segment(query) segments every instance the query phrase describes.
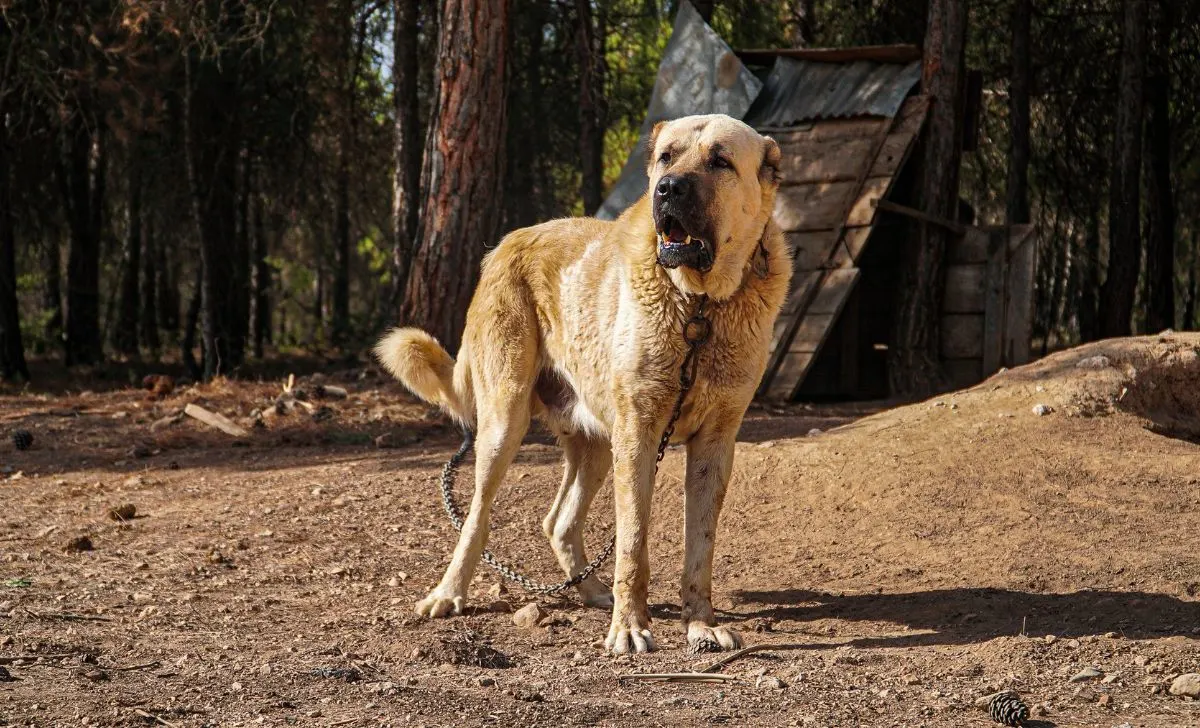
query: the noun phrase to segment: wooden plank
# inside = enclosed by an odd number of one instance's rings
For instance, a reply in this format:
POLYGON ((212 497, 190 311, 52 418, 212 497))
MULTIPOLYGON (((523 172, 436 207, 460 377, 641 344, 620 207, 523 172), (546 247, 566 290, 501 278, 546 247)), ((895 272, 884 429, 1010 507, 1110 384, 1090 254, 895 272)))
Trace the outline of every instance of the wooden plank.
POLYGON ((981 358, 983 354, 983 338, 984 316, 980 314, 947 314, 942 317, 941 346, 941 356, 945 359, 981 358))
MULTIPOLYGON (((875 146, 875 140, 869 135, 823 140, 808 136, 780 144, 781 150, 780 176, 782 185, 803 184, 817 182, 845 182, 857 179, 875 146)), ((893 174, 891 170, 882 174, 893 174)))
POLYGON ((782 146, 788 144, 801 143, 806 139, 824 141, 842 138, 872 138, 878 135, 881 129, 890 124, 892 120, 882 117, 851 117, 853 118, 820 120, 799 126, 775 129, 759 129, 760 132, 774 139, 782 146))
POLYGON ((208 410, 196 404, 190 403, 185 406, 184 414, 235 437, 247 437, 249 432, 222 415, 208 410))
POLYGON ((923 58, 920 46, 905 44, 889 44, 839 48, 796 48, 774 49, 742 49, 734 52, 745 62, 766 65, 773 63, 775 58, 781 56, 803 60, 833 63, 841 63, 865 60, 887 63, 905 64, 923 58))
POLYGON ((946 280, 945 295, 942 309, 943 313, 984 313, 985 266, 981 264, 967 264, 965 265, 948 265, 946 269, 946 280))
MULTIPOLYGON (((813 271, 806 274, 795 276, 792 282, 792 287, 787 298, 775 323, 770 351, 775 352, 778 347, 780 341, 789 341, 800 323, 795 320, 797 309, 801 302, 807 300, 810 289, 816 285, 821 276, 821 271, 813 271)), ((773 355, 767 367, 767 373, 777 364, 777 358, 773 355)))
POLYGON ((947 247, 947 263, 951 265, 958 264, 986 264, 988 257, 989 235, 987 231, 976 227, 969 227, 963 237, 951 240, 947 247))
POLYGON ((824 283, 808 308, 805 314, 836 314, 840 312, 859 278, 861 271, 856 268, 831 270, 824 283))
POLYGON ((809 313, 803 317, 801 322, 788 349, 789 353, 815 353, 820 347, 828 332, 833 326, 835 322, 832 314, 817 314, 809 313))
POLYGON ((902 215, 924 222, 940 226, 958 235, 964 235, 967 231, 967 227, 954 221, 934 215, 929 214, 921 210, 882 199, 876 206, 881 210, 902 215))
MULTIPOLYGON (((855 181, 848 182, 820 183, 782 186, 778 193, 773 217, 783 232, 801 232, 831 230, 842 224, 849 196, 856 191, 855 181)), ((877 203, 886 193, 892 182, 892 177, 869 178, 845 219, 846 227, 869 225, 874 221, 877 203)))
POLYGON ((851 396, 859 390, 859 327, 861 294, 856 288, 851 294, 840 316, 841 326, 840 332, 841 344, 839 375, 839 389, 844 396, 851 396))
POLYGON ((1006 303, 1005 299, 1008 262, 1007 257, 1008 235, 1004 232, 994 231, 989 233, 989 255, 985 270, 985 286, 983 344, 982 354, 984 375, 991 375, 1003 365, 1003 357, 1006 303))
POLYGON ((982 360, 978 358, 968 359, 943 359, 942 364, 951 385, 957 389, 973 386, 983 380, 982 369, 982 360))
POLYGON ((836 232, 832 230, 805 232, 791 232, 783 234, 785 241, 793 253, 793 266, 795 271, 810 271, 822 268, 833 253, 836 240, 836 232))
POLYGON ((788 342, 788 349, 781 358, 779 365, 765 389, 766 398, 788 400, 793 398, 803 381, 804 377, 822 348, 861 274, 858 268, 831 271, 824 277, 821 288, 806 311, 797 329, 804 329, 808 332, 802 347, 812 350, 795 352, 791 350, 792 344, 800 335, 788 342))
POLYGON ((1030 362, 1034 288, 1037 246, 1029 241, 1033 239, 1032 226, 1013 226, 1009 233, 1008 248, 1010 255, 1007 277, 1006 305, 1004 326, 1003 363, 1007 366, 1017 366, 1030 362))

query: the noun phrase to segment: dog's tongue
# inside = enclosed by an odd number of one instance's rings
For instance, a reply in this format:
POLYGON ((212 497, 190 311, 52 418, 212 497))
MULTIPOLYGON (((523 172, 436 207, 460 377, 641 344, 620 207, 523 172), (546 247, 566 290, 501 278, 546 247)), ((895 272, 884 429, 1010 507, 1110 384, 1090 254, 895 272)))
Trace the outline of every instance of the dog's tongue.
POLYGON ((669 241, 673 243, 682 243, 688 235, 678 223, 674 223, 669 231, 668 236, 669 241))

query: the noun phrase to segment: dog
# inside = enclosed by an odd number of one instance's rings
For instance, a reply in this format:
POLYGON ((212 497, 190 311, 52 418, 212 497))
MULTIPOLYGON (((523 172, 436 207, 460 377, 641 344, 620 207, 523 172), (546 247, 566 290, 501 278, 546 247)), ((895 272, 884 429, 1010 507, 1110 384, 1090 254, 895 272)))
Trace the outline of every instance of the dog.
POLYGON ((419 397, 442 408, 476 434, 475 492, 450 564, 439 584, 415 606, 418 613, 432 618, 461 613, 468 587, 487 541, 489 512, 499 486, 534 416, 556 434, 565 456, 564 478, 542 527, 564 572, 574 577, 588 564, 581 532, 593 497, 612 470, 616 513, 616 544, 613 592, 592 575, 577 586, 585 605, 613 609, 606 645, 614 654, 654 650, 647 601, 649 566, 647 539, 658 446, 681 392, 680 368, 689 347, 682 330, 704 296, 711 332, 698 350, 697 375, 676 422, 671 443, 686 443, 685 518, 686 551, 681 590, 683 627, 691 650, 737 649, 742 641, 735 631, 718 625, 711 602, 712 558, 718 518, 732 468, 736 435, 765 369, 774 322, 787 293, 792 269, 791 255, 772 217, 781 154, 777 143, 730 116, 704 114, 656 124, 648 142, 649 192, 613 222, 584 218, 558 219, 510 233, 484 260, 456 361, 431 335, 414 328, 394 329, 374 349, 381 364, 419 397))

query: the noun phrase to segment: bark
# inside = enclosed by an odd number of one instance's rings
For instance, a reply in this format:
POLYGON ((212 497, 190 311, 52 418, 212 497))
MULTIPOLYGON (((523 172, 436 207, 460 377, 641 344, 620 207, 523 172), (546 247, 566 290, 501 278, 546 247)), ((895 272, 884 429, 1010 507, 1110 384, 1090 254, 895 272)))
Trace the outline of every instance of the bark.
POLYGON ((1101 212, 1094 208, 1089 216, 1087 234, 1079 263, 1081 269, 1079 277, 1081 282, 1077 315, 1081 341, 1086 342, 1094 341, 1099 338, 1098 299, 1100 288, 1099 272, 1100 270, 1101 238, 1099 217, 1101 212))
POLYGON ((604 140, 607 112, 607 103, 604 92, 606 70, 604 56, 606 28, 603 3, 598 3, 599 18, 593 18, 592 0, 575 0, 578 19, 576 41, 580 78, 580 146, 582 179, 581 192, 585 215, 593 215, 603 202, 604 140))
POLYGON ((1008 224, 1028 223, 1030 219, 1028 180, 1028 170, 1030 158, 1031 28, 1031 0, 1014 0, 1013 25, 1010 56, 1011 72, 1009 100, 1010 126, 1009 158, 1006 191, 1006 216, 1008 224))
POLYGON ((140 293, 139 332, 141 342, 153 358, 157 359, 161 346, 156 298, 161 257, 157 248, 153 227, 153 217, 145 214, 142 225, 142 272, 140 293))
MULTIPOLYGON (((238 53, 226 52, 219 58, 188 58, 188 83, 185 114, 188 179, 201 253, 200 320, 204 353, 202 377, 206 380, 238 368, 244 357, 244 338, 237 335, 245 330, 245 318, 239 324, 238 283, 240 279, 237 222, 238 153, 240 149, 239 82, 238 53)), ((225 18, 224 23, 236 22, 225 18)))
POLYGON ((162 331, 167 332, 173 341, 177 341, 180 334, 180 311, 182 303, 180 288, 182 277, 181 257, 176 250, 168 256, 167 245, 157 245, 156 250, 158 258, 158 286, 157 295, 159 325, 162 331))
POLYGON ((815 0, 793 0, 792 21, 794 27, 792 33, 792 45, 797 48, 808 47, 814 44, 816 36, 816 5, 815 0))
POLYGON ((113 348, 119 353, 129 357, 137 356, 139 352, 138 326, 140 315, 140 295, 139 276, 142 258, 142 184, 140 163, 135 149, 131 149, 131 156, 128 182, 125 235, 122 247, 121 271, 117 322, 113 329, 112 342, 113 348))
MULTIPOLYGON (((16 287, 16 237, 12 209, 12 192, 7 149, 0 147, 0 381, 28 381, 30 377, 24 354, 16 287)), ((0 140, 1 145, 7 140, 0 140)))
MULTIPOLYGON (((930 0, 921 88, 934 98, 923 141, 917 176, 917 205, 927 213, 948 220, 956 220, 958 209, 959 170, 961 156, 965 42, 967 22, 966 0, 930 0)), ((889 352, 889 378, 893 393, 904 396, 919 396, 943 387, 944 377, 940 363, 940 315, 944 293, 944 256, 951 233, 940 226, 920 223, 906 241, 902 265, 894 343, 889 352)))
POLYGON ((349 151, 345 148, 347 140, 343 138, 343 147, 336 181, 334 221, 335 230, 334 240, 331 331, 333 345, 344 346, 349 338, 349 301, 350 251, 351 243, 349 203, 349 151))
POLYGON ((267 258, 269 253, 264 216, 264 208, 262 196, 257 194, 254 201, 253 224, 253 345, 254 356, 259 360, 264 356, 264 343, 271 341, 271 312, 270 305, 271 271, 267 258))
POLYGON ((61 244, 57 233, 46 236, 41 252, 41 262, 45 275, 45 281, 42 293, 42 308, 47 316, 45 334, 48 342, 63 343, 63 325, 64 321, 62 303, 62 281, 61 244))
MULTIPOLYGON (((188 307, 181 343, 181 358, 189 374, 193 379, 198 380, 204 377, 204 368, 197 360, 195 356, 196 337, 197 329, 202 314, 203 298, 203 267, 197 269, 191 298, 188 307)), ((202 360, 205 359, 202 348, 202 360)))
POLYGON ((1148 169, 1146 174, 1147 218, 1146 330, 1152 333, 1175 327, 1175 253, 1176 213, 1171 175, 1172 163, 1170 104, 1170 83, 1168 53, 1170 46, 1172 23, 1169 3, 1162 2, 1156 27, 1155 50, 1146 89, 1148 116, 1145 147, 1148 169))
POLYGON ((418 222, 421 169, 420 124, 418 109, 418 25, 420 9, 419 0, 394 0, 395 18, 393 72, 395 115, 393 146, 394 160, 392 210, 392 268, 391 315, 398 315, 408 280, 418 222))
POLYGON ((67 125, 62 158, 59 165, 59 179, 70 232, 68 249, 64 335, 67 366, 96 364, 102 359, 99 280, 100 240, 103 219, 102 212, 104 165, 101 135, 90 131, 81 117, 77 115, 67 125))
POLYGON ((1114 135, 1115 153, 1110 185, 1109 214, 1109 261, 1107 275, 1101 291, 1099 309, 1099 333, 1101 337, 1128 336, 1131 332, 1131 321, 1140 269, 1141 252, 1140 219, 1140 177, 1142 161, 1142 129, 1148 5, 1148 0, 1124 0, 1124 27, 1114 135))
POLYGON ((425 198, 421 214, 422 230, 405 298, 404 319, 433 333, 452 351, 458 348, 465 315, 479 272, 479 265, 486 245, 496 242, 504 168, 503 147, 506 119, 508 0, 442 0, 434 104, 427 137, 423 175, 425 198))

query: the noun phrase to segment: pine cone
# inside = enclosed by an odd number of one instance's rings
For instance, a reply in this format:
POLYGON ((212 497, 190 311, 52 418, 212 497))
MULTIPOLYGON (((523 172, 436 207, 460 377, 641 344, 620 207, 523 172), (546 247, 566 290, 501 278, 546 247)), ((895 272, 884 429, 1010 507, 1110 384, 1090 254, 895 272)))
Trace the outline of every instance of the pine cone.
POLYGON ((33 436, 28 430, 17 430, 12 435, 12 440, 17 450, 23 451, 29 449, 33 443, 33 436))
POLYGON ((1006 726, 1018 727, 1023 725, 1029 718, 1029 708, 1014 691, 1003 691, 993 697, 988 706, 988 712, 991 718, 996 722, 1006 726))
POLYGON ((720 644, 712 639, 703 638, 688 642, 687 654, 694 656, 702 654, 720 652, 722 648, 720 644))

